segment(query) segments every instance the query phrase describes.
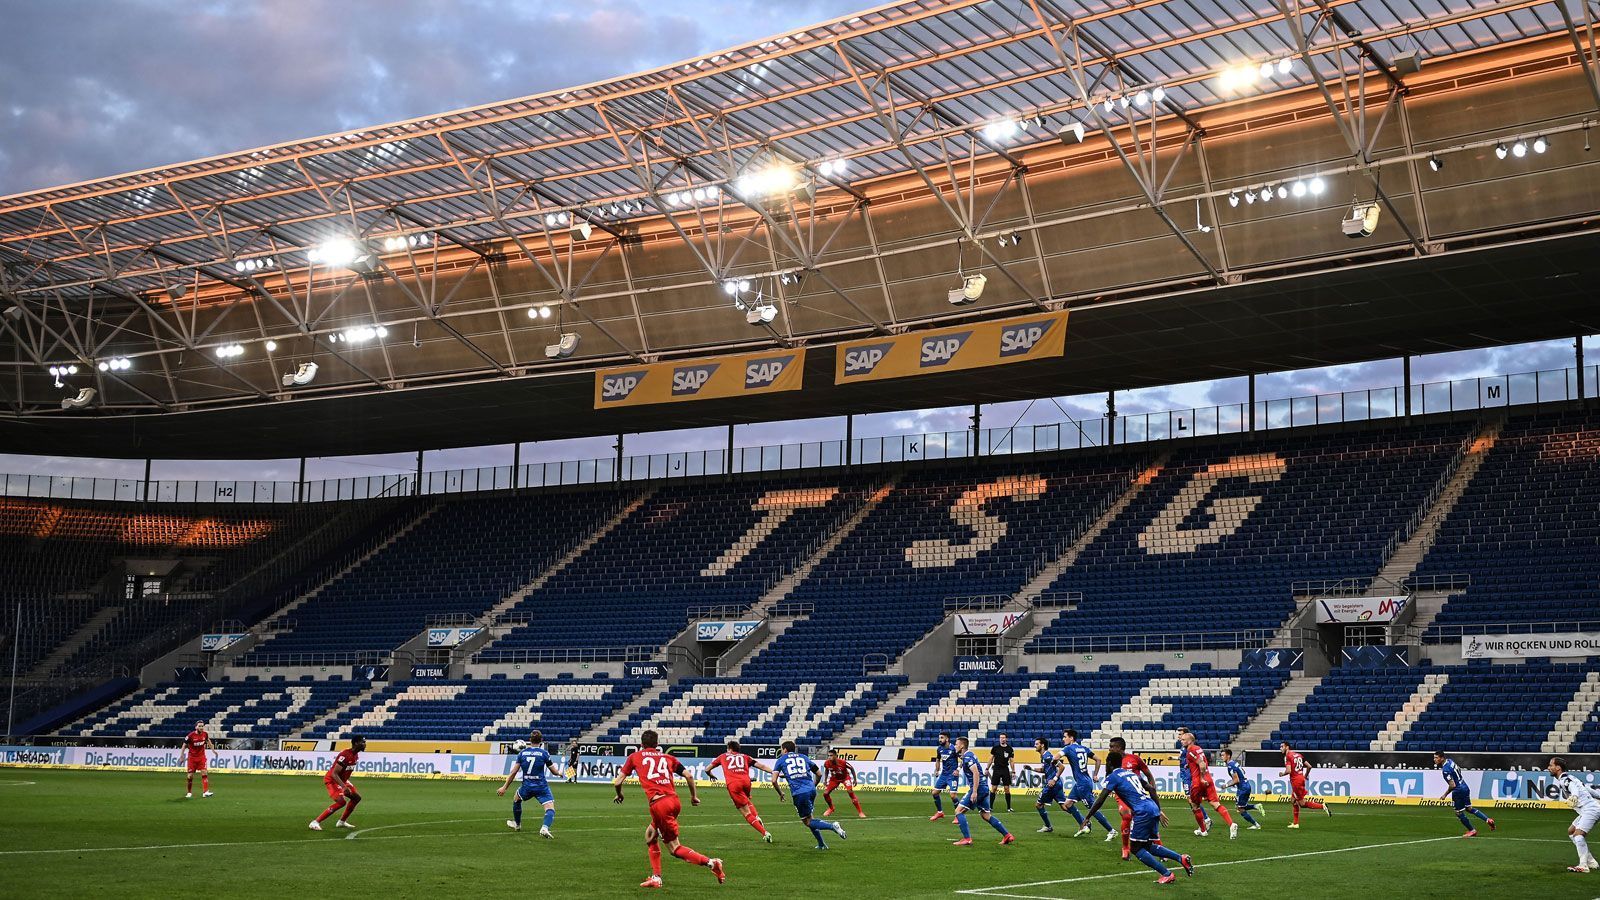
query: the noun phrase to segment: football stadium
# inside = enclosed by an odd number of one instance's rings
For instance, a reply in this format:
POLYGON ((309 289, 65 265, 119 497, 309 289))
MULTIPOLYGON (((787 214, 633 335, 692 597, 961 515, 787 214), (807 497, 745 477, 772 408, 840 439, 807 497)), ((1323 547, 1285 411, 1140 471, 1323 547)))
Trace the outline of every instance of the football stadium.
POLYGON ((909 0, 610 80, 0 198, 0 453, 54 460, 59 470, 0 475, 0 663, 8 671, 0 781, 0 884, 8 897, 327 893, 416 897, 549 890, 564 895, 1096 898, 1168 892, 1191 896, 1595 897, 1600 887, 1590 831, 1600 822, 1600 403, 1600 153, 1600 5, 1588 0, 909 0), (1347 365, 1386 375, 1333 393, 1284 390, 1293 373, 1347 365), (407 462, 372 476, 318 477, 318 460, 386 454, 407 462), (1428 381, 1430 359, 1481 353, 1499 368, 1428 381), (240 478, 173 477, 174 461, 230 462, 240 478), (494 465, 446 466, 468 448, 498 448, 494 465), (110 476, 85 475, 73 460, 113 460, 110 476))

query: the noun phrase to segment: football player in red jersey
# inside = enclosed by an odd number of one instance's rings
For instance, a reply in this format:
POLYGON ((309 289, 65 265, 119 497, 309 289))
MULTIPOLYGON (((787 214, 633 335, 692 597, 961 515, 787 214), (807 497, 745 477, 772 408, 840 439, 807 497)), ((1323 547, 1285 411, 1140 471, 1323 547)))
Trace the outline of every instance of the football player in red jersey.
POLYGON ((1291 784, 1293 820, 1288 828, 1299 829, 1300 808, 1321 810, 1331 817, 1333 811, 1323 803, 1307 796, 1307 777, 1312 767, 1299 752, 1295 751, 1289 741, 1284 741, 1279 745, 1284 754, 1285 767, 1279 774, 1288 776, 1291 784))
POLYGON ((613 783, 616 794, 614 802, 620 804, 624 802, 623 786, 628 775, 637 774, 648 800, 651 822, 646 831, 646 842, 652 873, 640 886, 648 888, 662 887, 659 841, 664 841, 673 855, 690 863, 710 868, 720 884, 727 878, 721 860, 707 857, 684 845, 679 840, 678 815, 681 811, 681 803, 676 793, 674 776, 682 776, 688 788, 692 805, 699 806, 699 800, 693 778, 676 758, 658 748, 658 734, 653 730, 645 730, 641 736, 641 748, 629 756, 613 783))
POLYGON ((1189 800, 1203 835, 1207 831, 1202 804, 1209 803, 1229 827, 1230 840, 1238 837, 1238 827, 1222 804, 1204 751, 1199 745, 1194 734, 1188 728, 1180 728, 1177 733, 1184 748, 1184 757, 1180 764, 1188 767, 1191 775, 1189 800))
MULTIPOLYGON (((1151 797, 1159 804, 1159 795, 1153 775, 1147 764, 1136 754, 1127 751, 1124 739, 1120 737, 1114 737, 1109 740, 1110 751, 1122 754, 1120 768, 1131 770, 1140 777, 1151 797)), ((1120 831, 1122 847, 1122 859, 1127 860, 1131 856, 1130 838, 1133 821, 1132 812, 1118 796, 1119 811, 1121 815, 1120 831)))
POLYGON ((834 790, 843 787, 858 813, 858 818, 867 818, 854 791, 856 774, 851 763, 841 757, 836 749, 830 749, 823 767, 827 774, 827 782, 823 795, 829 806, 823 815, 834 814, 834 806, 831 795, 834 790))
MULTIPOLYGON (((715 780, 714 770, 720 767, 724 770, 726 788, 735 807, 745 818, 747 822, 761 834, 765 842, 772 843, 772 836, 765 827, 754 805, 750 795, 752 784, 749 772, 753 769, 772 774, 772 769, 740 750, 739 741, 729 740, 726 744, 726 751, 718 756, 707 766, 706 772, 708 779, 715 780)), ((781 802, 784 798, 781 787, 774 780, 773 785, 781 802)))
POLYGON ((203 797, 209 797, 213 795, 209 788, 207 750, 215 749, 202 721, 196 721, 194 728, 184 739, 184 746, 187 752, 187 782, 185 799, 191 798, 194 775, 196 771, 201 772, 203 797))
POLYGON ((333 802, 308 825, 311 830, 322 831, 321 822, 340 809, 344 809, 336 827, 355 828, 347 821, 362 798, 350 780, 359 759, 359 754, 366 748, 366 738, 353 735, 350 748, 340 751, 324 776, 325 787, 333 802))

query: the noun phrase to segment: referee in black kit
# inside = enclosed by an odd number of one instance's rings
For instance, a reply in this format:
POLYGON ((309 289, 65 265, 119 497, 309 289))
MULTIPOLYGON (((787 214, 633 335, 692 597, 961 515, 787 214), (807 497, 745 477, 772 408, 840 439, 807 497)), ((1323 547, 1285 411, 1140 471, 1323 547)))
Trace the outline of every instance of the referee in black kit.
POLYGON ((996 793, 1003 787, 1007 813, 1012 812, 1011 788, 1013 781, 1013 766, 1014 748, 1010 745, 1007 734, 999 733, 997 744, 990 749, 991 763, 990 782, 996 793))

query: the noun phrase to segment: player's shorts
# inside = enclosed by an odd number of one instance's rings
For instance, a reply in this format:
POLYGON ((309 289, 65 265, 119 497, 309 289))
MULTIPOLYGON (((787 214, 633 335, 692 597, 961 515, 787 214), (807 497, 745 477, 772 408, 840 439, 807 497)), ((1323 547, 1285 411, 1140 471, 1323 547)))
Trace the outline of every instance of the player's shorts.
POLYGON ((187 772, 208 771, 208 761, 206 757, 202 756, 191 756, 187 761, 187 772))
POLYGON ((1464 810, 1472 806, 1472 801, 1470 789, 1465 785, 1461 785, 1451 791, 1451 799, 1455 810, 1459 811, 1464 810))
POLYGON ((730 782, 725 785, 729 794, 735 806, 741 806, 752 805, 750 782, 736 783, 730 782))
POLYGON ((1305 778, 1291 778, 1290 783, 1292 796, 1295 801, 1304 800, 1307 796, 1307 788, 1305 778))
POLYGON ((1064 785, 1058 779, 1054 784, 1046 784, 1042 787, 1038 800, 1039 804, 1062 803, 1067 800, 1064 785))
POLYGON ((333 780, 325 778, 325 787, 331 799, 337 800, 345 798, 344 786, 333 780))
POLYGON ((959 788, 959 774, 942 774, 936 777, 933 789, 937 791, 953 790, 959 788))
POLYGON ((1578 814, 1573 821, 1571 827, 1586 834, 1592 833, 1597 823, 1600 819, 1600 808, 1592 808, 1578 814))
POLYGON ((831 792, 841 787, 849 789, 853 789, 853 783, 846 779, 829 778, 826 788, 826 792, 831 792))
POLYGON ((997 787, 1012 787, 1012 773, 1004 767, 994 767, 991 778, 992 784, 997 787))
POLYGON ((1131 841, 1154 841, 1159 839, 1160 814, 1158 809, 1154 810, 1135 810, 1132 818, 1133 822, 1129 835, 1131 841))
POLYGON ((1192 786, 1188 793, 1190 801, 1193 805, 1198 805, 1204 802, 1217 803, 1221 801, 1213 781, 1206 781, 1192 786))
POLYGON ((816 796, 814 789, 803 793, 791 793, 791 800, 801 819, 810 819, 813 815, 816 796))
POLYGON ((553 794, 548 784, 530 784, 525 782, 519 788, 516 796, 519 801, 526 801, 530 799, 537 799, 541 804, 554 802, 553 794))
POLYGON ((679 835, 677 818, 681 811, 681 801, 676 796, 666 795, 650 802, 649 809, 653 825, 661 841, 676 841, 679 835))
POLYGON ((1251 794, 1251 787, 1246 783, 1242 782, 1236 789, 1236 805, 1242 806, 1250 804, 1251 794))
POLYGON ((1092 803, 1094 798, 1093 781, 1086 778, 1084 779, 1075 779, 1068 800, 1075 802, 1092 803))
POLYGON ((958 805, 967 809, 983 812, 990 811, 991 792, 987 789, 977 790, 970 790, 957 801, 958 805))

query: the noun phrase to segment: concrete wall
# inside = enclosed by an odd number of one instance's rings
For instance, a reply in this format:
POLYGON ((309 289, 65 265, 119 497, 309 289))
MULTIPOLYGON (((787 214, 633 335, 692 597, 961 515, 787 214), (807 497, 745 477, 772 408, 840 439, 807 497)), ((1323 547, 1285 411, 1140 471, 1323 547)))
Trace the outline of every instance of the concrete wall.
POLYGON ((1200 663, 1208 663, 1215 669, 1235 669, 1240 665, 1242 650, 1188 650, 1161 652, 1110 652, 1086 654, 1015 654, 1007 658, 1008 669, 1015 672, 1019 666, 1025 666, 1031 671, 1050 672, 1063 665, 1071 665, 1081 672, 1092 672, 1105 665, 1113 665, 1126 670, 1139 670, 1150 664, 1159 664, 1169 669, 1184 670, 1200 663))

